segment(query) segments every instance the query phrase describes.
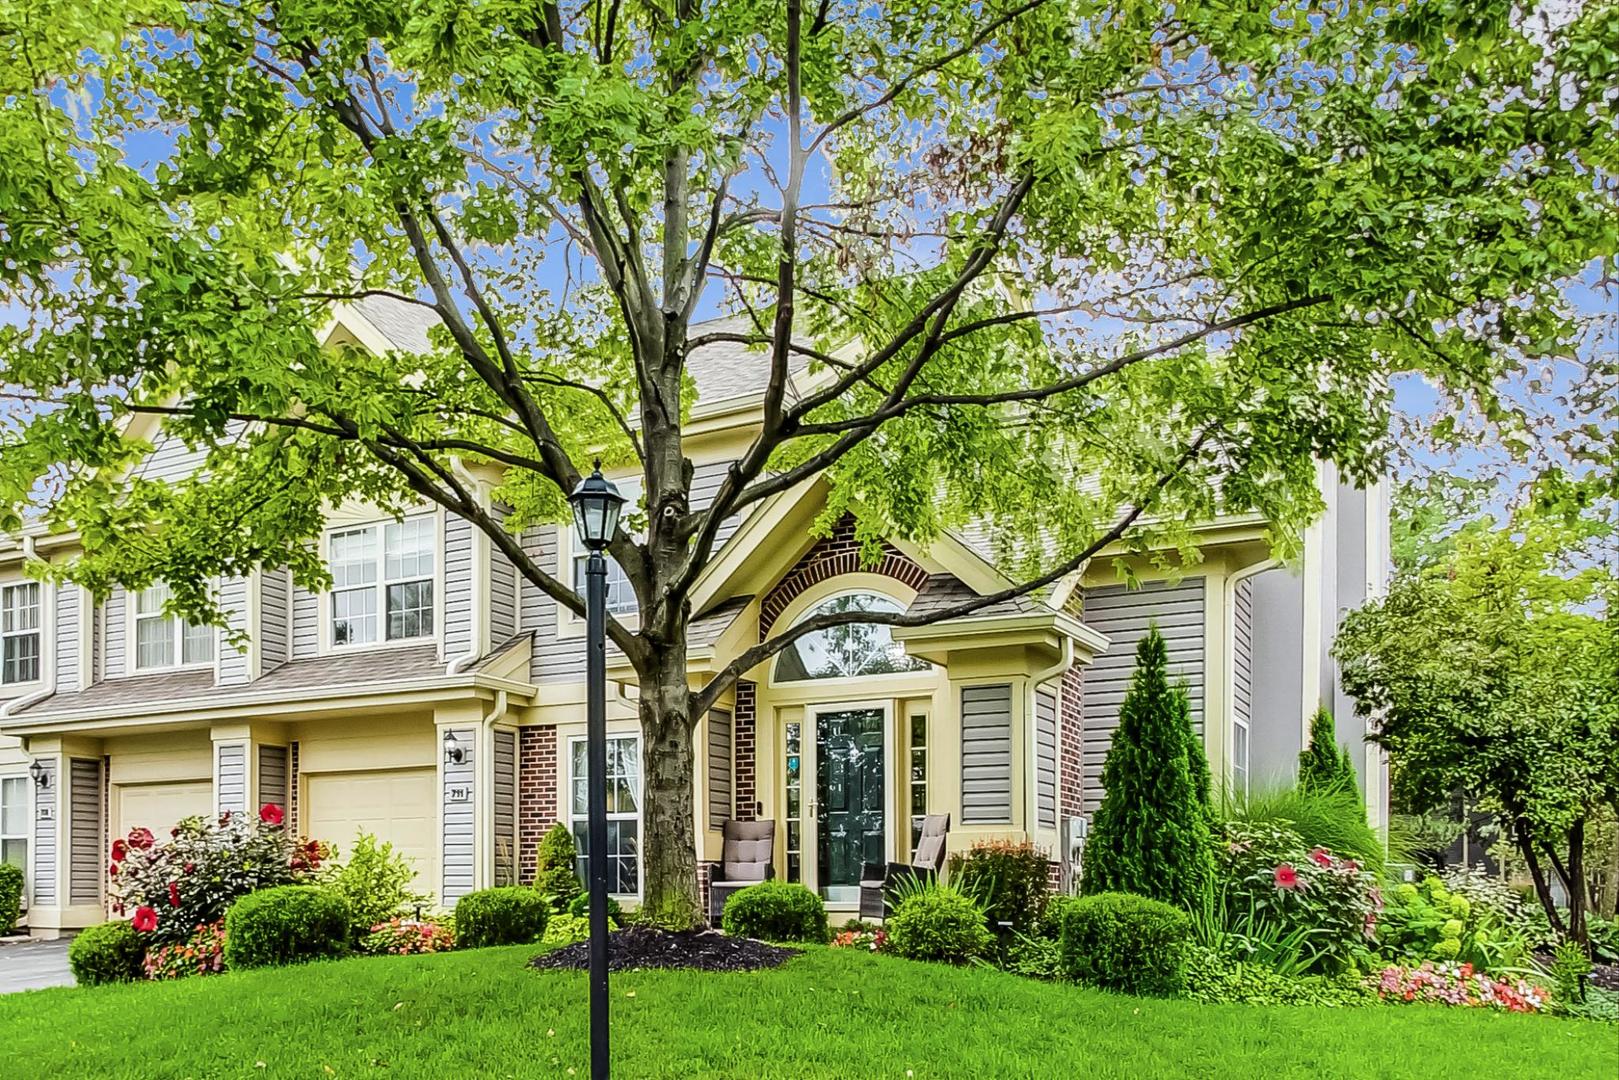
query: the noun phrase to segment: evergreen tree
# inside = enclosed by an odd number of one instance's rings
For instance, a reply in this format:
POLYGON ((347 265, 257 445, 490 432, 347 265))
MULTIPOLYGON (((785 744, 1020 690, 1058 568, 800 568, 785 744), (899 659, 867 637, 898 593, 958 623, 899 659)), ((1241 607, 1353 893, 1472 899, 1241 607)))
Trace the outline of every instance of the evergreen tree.
POLYGON ((1333 715, 1323 706, 1317 709, 1310 722, 1309 743, 1299 756, 1298 783, 1300 787, 1315 790, 1331 790, 1336 788, 1356 786, 1356 775, 1346 747, 1341 749, 1337 741, 1333 715))
POLYGON ((1174 692, 1178 700, 1174 707, 1188 718, 1185 727, 1187 738, 1187 759, 1195 796, 1198 803, 1204 810, 1212 828, 1215 819, 1212 798, 1212 778, 1206 749, 1202 739, 1190 724, 1190 692, 1184 681, 1175 685, 1174 692))
POLYGON ((1104 797, 1085 849, 1082 892, 1089 894, 1113 891, 1135 893, 1188 908, 1198 903, 1212 873, 1212 848, 1207 811, 1200 798, 1189 751, 1198 742, 1191 728, 1188 695, 1168 682, 1166 646, 1162 637, 1153 626, 1137 647, 1137 664, 1103 768, 1104 797))

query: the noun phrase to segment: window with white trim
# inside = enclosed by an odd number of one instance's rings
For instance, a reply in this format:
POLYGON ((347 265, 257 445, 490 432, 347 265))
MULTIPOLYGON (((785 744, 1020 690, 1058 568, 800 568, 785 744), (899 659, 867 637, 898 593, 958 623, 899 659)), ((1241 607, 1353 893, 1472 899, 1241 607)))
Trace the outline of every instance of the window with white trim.
POLYGON ((213 659, 215 630, 210 624, 195 625, 165 610, 173 594, 167 583, 157 583, 136 593, 134 599, 135 668, 140 671, 211 663, 213 659))
POLYGON ((436 534, 435 519, 430 515, 332 532, 329 538, 328 556, 333 585, 330 597, 331 645, 346 646, 431 637, 435 626, 434 586, 436 534))
MULTIPOLYGON (((605 594, 607 612, 617 615, 632 614, 638 610, 638 603, 633 588, 621 566, 610 557, 605 557, 607 569, 605 594)), ((578 595, 584 597, 586 589, 586 568, 588 553, 573 556, 574 569, 573 584, 578 595)))
POLYGON ((32 780, 25 776, 0 778, 0 861, 25 869, 28 849, 30 816, 29 809, 29 788, 32 780))
MULTIPOLYGON (((640 744, 638 735, 608 737, 606 751, 607 764, 606 775, 608 886, 613 895, 639 896, 639 851, 641 784, 640 744)), ((578 871, 581 881, 588 882, 589 839, 588 834, 588 742, 583 736, 570 740, 570 761, 569 814, 578 854, 578 871)))
POLYGON ((40 679, 41 647, 41 612, 40 585, 36 582, 25 582, 0 587, 0 684, 28 683, 40 679))
POLYGON ((920 841, 923 823, 927 813, 928 761, 928 716, 921 712, 910 715, 910 763, 909 790, 910 794, 911 850, 913 860, 920 841))

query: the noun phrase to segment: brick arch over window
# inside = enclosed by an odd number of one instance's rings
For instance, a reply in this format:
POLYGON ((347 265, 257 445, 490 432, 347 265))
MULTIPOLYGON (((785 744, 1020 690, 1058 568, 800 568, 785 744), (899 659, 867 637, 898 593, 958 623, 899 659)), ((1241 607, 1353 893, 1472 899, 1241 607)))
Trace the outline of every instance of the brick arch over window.
POLYGON ((761 641, 768 635, 776 620, 791 602, 808 588, 837 576, 858 572, 875 573, 898 581, 919 592, 928 579, 929 573, 913 560, 885 542, 881 560, 875 565, 862 565, 853 516, 845 515, 829 536, 817 542, 765 597, 761 605, 760 624, 761 641))

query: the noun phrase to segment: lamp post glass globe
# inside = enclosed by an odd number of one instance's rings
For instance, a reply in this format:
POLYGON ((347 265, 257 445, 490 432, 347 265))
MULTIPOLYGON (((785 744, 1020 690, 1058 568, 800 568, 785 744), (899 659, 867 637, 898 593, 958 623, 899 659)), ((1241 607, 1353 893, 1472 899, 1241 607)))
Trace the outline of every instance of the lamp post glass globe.
POLYGON ((594 471, 579 483, 570 497, 574 514, 577 536, 584 546, 594 552, 606 547, 614 535, 625 499, 614 484, 602 475, 598 461, 594 471))

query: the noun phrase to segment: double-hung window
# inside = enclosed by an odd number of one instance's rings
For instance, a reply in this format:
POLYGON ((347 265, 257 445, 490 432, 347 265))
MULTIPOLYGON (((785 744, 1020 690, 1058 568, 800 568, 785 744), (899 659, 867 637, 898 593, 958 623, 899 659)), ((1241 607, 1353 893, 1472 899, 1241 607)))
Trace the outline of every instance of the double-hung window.
POLYGON ((0 862, 10 863, 20 868, 26 868, 30 816, 29 809, 29 791, 32 781, 26 776, 0 778, 0 862))
MULTIPOLYGON (((639 894, 639 851, 641 787, 640 746, 638 736, 609 736, 606 750, 607 844, 609 890, 617 895, 634 896, 639 894)), ((578 853, 578 870, 581 880, 588 881, 588 744, 585 738, 575 738, 570 745, 570 821, 578 853)))
MULTIPOLYGON (((613 615, 634 614, 638 609, 637 598, 625 572, 611 557, 605 557, 607 570, 606 581, 606 610, 613 615)), ((587 553, 574 555, 574 587, 579 596, 584 597, 586 589, 586 569, 588 557, 587 553)))
POLYGON ((431 637, 434 631, 435 521, 432 516, 422 516, 334 532, 329 540, 329 564, 334 583, 331 595, 331 642, 335 647, 431 637))
POLYGON ((28 683, 40 679, 41 645, 41 591, 38 582, 24 582, 0 587, 0 684, 28 683))
POLYGON ((157 583, 135 594, 134 611, 135 665, 138 671, 212 663, 215 632, 213 627, 206 624, 194 625, 177 616, 167 613, 165 609, 172 595, 168 584, 157 583))

